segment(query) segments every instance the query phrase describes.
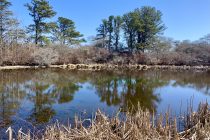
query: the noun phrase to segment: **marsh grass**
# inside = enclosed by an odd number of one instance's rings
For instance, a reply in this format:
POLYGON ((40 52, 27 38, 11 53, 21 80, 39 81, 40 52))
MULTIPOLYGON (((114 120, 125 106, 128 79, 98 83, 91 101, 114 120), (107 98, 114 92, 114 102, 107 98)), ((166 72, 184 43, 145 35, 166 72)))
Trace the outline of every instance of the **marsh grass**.
MULTIPOLYGON (((110 118, 103 113, 99 109, 96 113, 94 119, 81 120, 77 117, 75 117, 75 125, 73 126, 69 125, 69 126, 62 125, 58 123, 47 127, 43 135, 39 137, 34 135, 29 132, 24 134, 20 129, 17 139, 20 140, 35 140, 39 139, 48 140, 142 140, 159 140, 157 139, 166 140, 173 139, 177 140, 186 139, 193 139, 191 140, 200 139, 210 139, 210 106, 206 103, 204 104, 200 104, 196 113, 191 111, 183 117, 184 131, 179 131, 177 127, 177 122, 176 118, 171 118, 169 112, 159 115, 155 115, 147 110, 143 110, 139 107, 138 111, 133 114, 129 113, 126 114, 125 120, 120 119, 119 114, 114 117, 110 118), (89 127, 85 127, 83 124, 87 122, 91 123, 89 127)), ((12 130, 10 127, 8 130, 9 140, 12 140, 12 130)))

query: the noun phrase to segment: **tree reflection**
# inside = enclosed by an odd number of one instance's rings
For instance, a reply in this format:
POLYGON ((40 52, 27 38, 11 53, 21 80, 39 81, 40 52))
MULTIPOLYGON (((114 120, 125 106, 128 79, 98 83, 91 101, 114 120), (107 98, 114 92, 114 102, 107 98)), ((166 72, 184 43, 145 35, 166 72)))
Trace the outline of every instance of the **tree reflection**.
POLYGON ((76 91, 80 88, 77 84, 72 82, 67 79, 62 79, 58 78, 52 82, 53 81, 49 79, 45 81, 46 80, 38 81, 40 80, 32 81, 27 85, 25 86, 25 90, 28 91, 28 99, 34 103, 34 107, 30 116, 29 120, 33 122, 35 124, 40 124, 49 122, 49 121, 56 113, 54 109, 53 108, 53 104, 57 104, 67 103, 73 100, 73 97, 76 91))
POLYGON ((64 75, 60 75, 58 78, 53 80, 53 91, 55 94, 56 99, 57 97, 57 101, 59 104, 66 103, 67 103, 73 100, 74 94, 82 87, 78 85, 76 81, 72 81, 74 80, 70 79, 70 76, 64 75))
MULTIPOLYGON (((108 77, 104 76, 104 78, 100 77, 100 79, 98 82, 97 80, 93 83, 97 90, 97 94, 100 96, 101 100, 101 102, 106 102, 108 106, 115 105, 119 105, 121 102, 120 95, 119 97, 118 91, 118 87, 121 81, 117 78, 119 77, 106 76, 108 77)), ((94 80, 93 78, 92 80, 94 80)))
POLYGON ((190 76, 188 71, 180 72, 173 72, 167 71, 163 73, 161 73, 161 79, 165 79, 172 80, 174 81, 172 86, 177 87, 175 86, 180 86, 184 88, 188 88, 187 87, 195 89, 206 95, 210 96, 210 73, 208 72, 202 72, 190 71, 190 76))
POLYGON ((25 94, 23 90, 21 90, 19 82, 19 74, 14 72, 15 78, 11 75, 8 73, 2 73, 1 71, 0 76, 1 74, 0 81, 0 127, 4 127, 10 125, 11 125, 12 121, 12 116, 15 115, 20 106, 22 98, 23 99, 25 95, 25 94))
POLYGON ((106 102, 108 106, 115 105, 119 105, 122 109, 124 111, 129 111, 133 110, 134 111, 138 108, 138 104, 140 104, 142 108, 146 108, 152 111, 156 109, 156 105, 160 100, 159 95, 154 92, 156 88, 160 87, 168 83, 166 82, 168 81, 161 81, 158 76, 151 78, 152 77, 142 77, 136 76, 132 77, 129 73, 128 75, 124 76, 109 75, 97 76, 98 78, 92 82, 92 83, 97 90, 97 93, 100 97, 102 102, 106 102))
POLYGON ((122 101, 121 106, 124 111, 135 111, 138 109, 138 105, 139 105, 144 109, 148 109, 151 111, 156 111, 156 107, 160 100, 159 94, 155 93, 155 89, 164 85, 168 83, 166 82, 164 82, 155 78, 156 79, 151 79, 144 77, 139 78, 135 78, 133 79, 130 75, 125 81, 124 88, 121 94, 122 96, 122 101))
POLYGON ((26 90, 27 88, 31 90, 28 95, 28 99, 34 103, 34 107, 32 111, 32 113, 30 117, 30 120, 34 123, 40 124, 41 123, 45 123, 49 121, 51 117, 55 114, 55 112, 52 108, 52 104, 55 103, 54 97, 53 94, 54 94, 50 89, 50 85, 45 83, 39 82, 35 82, 28 85, 26 86, 26 90))
POLYGON ((100 100, 110 106, 117 106, 121 107, 123 111, 137 110, 138 102, 142 108, 147 108, 152 111, 161 100, 156 89, 163 86, 171 84, 173 80, 173 86, 180 86, 184 88, 192 88, 197 90, 206 96, 210 96, 210 73, 189 72, 154 71, 135 72, 92 72, 70 71, 58 69, 54 70, 49 69, 47 70, 38 70, 0 71, 0 126, 7 124, 11 124, 14 116, 18 115, 18 111, 23 111, 20 107, 26 105, 21 101, 28 101, 33 104, 33 109, 29 111, 30 116, 23 116, 29 118, 29 120, 35 124, 40 124, 48 122, 56 113, 52 105, 68 103, 74 100, 74 96, 84 83, 90 83, 97 90, 96 94, 99 96, 100 100))

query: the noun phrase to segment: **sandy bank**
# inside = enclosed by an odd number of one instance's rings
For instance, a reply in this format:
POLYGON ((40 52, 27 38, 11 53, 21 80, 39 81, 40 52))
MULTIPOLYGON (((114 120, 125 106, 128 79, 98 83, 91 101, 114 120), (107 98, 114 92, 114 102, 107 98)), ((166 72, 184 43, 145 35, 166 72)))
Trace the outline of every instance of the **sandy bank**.
POLYGON ((103 64, 69 64, 65 65, 58 65, 40 66, 0 66, 0 70, 11 70, 26 69, 30 69, 47 68, 59 68, 73 70, 88 70, 92 71, 109 70, 191 70, 206 71, 210 71, 210 66, 185 66, 187 65, 179 66, 161 65, 121 65, 103 64))

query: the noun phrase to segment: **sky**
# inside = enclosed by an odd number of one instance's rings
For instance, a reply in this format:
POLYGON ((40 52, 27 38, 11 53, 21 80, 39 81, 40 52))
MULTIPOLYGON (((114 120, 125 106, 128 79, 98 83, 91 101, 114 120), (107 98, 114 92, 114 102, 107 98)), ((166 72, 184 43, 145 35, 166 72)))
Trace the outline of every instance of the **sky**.
MULTIPOLYGON (((193 41, 198 39, 210 33, 210 0, 49 0, 50 4, 54 7, 53 8, 58 14, 51 20, 54 21, 59 17, 65 17, 71 19, 75 22, 78 31, 80 31, 87 38, 96 35, 96 28, 101 24, 101 20, 111 15, 122 15, 135 9, 144 6, 151 6, 161 11, 163 15, 162 19, 167 28, 164 32, 164 36, 172 38, 176 40, 189 40, 193 41)), ((10 0, 13 4, 11 8, 15 15, 20 21, 22 26, 25 27, 29 25, 32 21, 32 19, 29 15, 27 9, 24 4, 28 3, 32 0, 10 0)))

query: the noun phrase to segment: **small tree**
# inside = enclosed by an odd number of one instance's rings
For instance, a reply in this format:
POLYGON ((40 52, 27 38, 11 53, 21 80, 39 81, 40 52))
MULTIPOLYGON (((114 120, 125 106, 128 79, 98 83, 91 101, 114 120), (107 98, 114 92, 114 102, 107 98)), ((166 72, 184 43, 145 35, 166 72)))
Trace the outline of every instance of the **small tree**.
POLYGON ((153 51, 156 55, 156 57, 157 59, 161 57, 161 55, 163 55, 165 53, 171 52, 170 51, 175 45, 173 39, 164 37, 157 37, 153 40, 155 41, 150 44, 150 49, 152 53, 153 51))
POLYGON ((23 43, 24 39, 25 41, 26 35, 25 30, 20 28, 19 25, 20 24, 17 19, 13 19, 15 20, 11 20, 10 23, 10 28, 8 28, 8 30, 6 34, 5 33, 6 38, 5 40, 6 42, 14 44, 23 43))
POLYGON ((82 38, 80 38, 84 36, 80 33, 81 32, 76 31, 75 23, 71 20, 66 18, 60 17, 59 17, 57 22, 55 24, 53 28, 52 27, 53 35, 53 41, 58 42, 62 45, 69 45, 78 44, 82 42, 84 42, 86 41, 82 38))
POLYGON ((32 0, 30 4, 28 2, 25 6, 27 7, 29 11, 29 15, 33 17, 33 20, 34 24, 29 25, 28 29, 30 33, 31 32, 34 32, 34 35, 31 37, 35 39, 35 44, 39 44, 38 43, 42 44, 47 41, 48 41, 48 38, 43 34, 50 32, 49 23, 45 22, 45 20, 51 18, 55 16, 56 12, 55 13, 47 0, 32 0))
POLYGON ((206 35, 199 40, 199 42, 203 43, 204 44, 209 46, 210 44, 210 34, 208 34, 206 35))

